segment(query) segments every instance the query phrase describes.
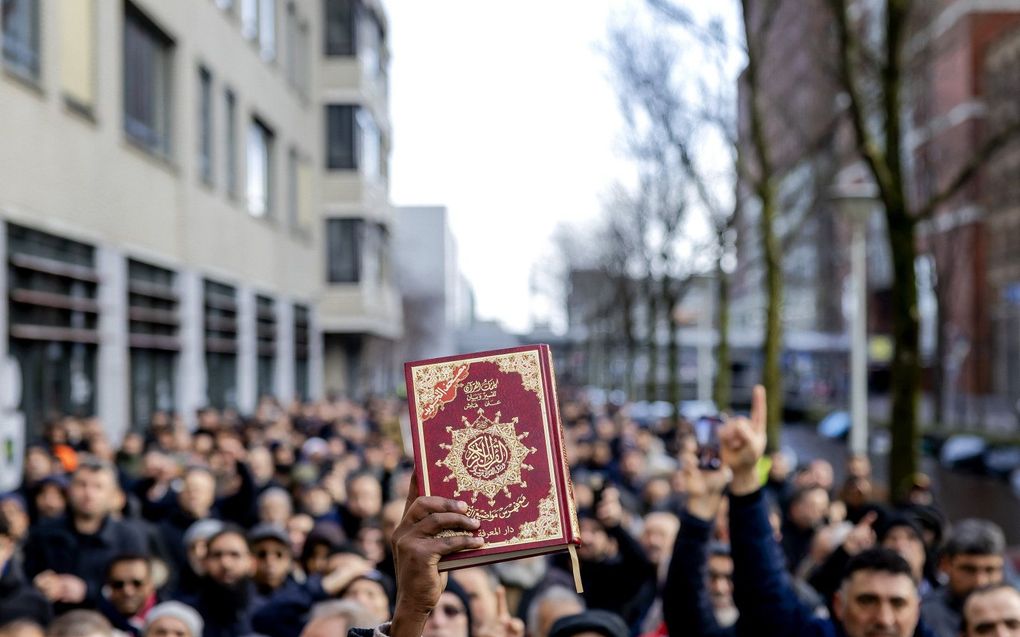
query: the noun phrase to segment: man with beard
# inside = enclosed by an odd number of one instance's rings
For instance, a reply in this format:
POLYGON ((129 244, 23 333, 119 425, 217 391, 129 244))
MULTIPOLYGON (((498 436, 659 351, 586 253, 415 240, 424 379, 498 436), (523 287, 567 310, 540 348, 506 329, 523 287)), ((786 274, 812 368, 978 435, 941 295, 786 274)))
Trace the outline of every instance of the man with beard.
POLYGON ((229 525, 209 540, 204 565, 206 574, 200 581, 194 595, 183 597, 179 600, 196 609, 204 621, 203 637, 243 637, 252 633, 251 620, 255 598, 255 585, 251 578, 254 569, 253 560, 244 531, 240 527, 229 525))
POLYGON ((146 615, 158 601, 152 578, 151 560, 141 555, 124 554, 114 559, 107 569, 106 581, 103 591, 104 595, 99 604, 99 610, 110 622, 115 629, 136 637, 140 637, 146 624, 146 615))

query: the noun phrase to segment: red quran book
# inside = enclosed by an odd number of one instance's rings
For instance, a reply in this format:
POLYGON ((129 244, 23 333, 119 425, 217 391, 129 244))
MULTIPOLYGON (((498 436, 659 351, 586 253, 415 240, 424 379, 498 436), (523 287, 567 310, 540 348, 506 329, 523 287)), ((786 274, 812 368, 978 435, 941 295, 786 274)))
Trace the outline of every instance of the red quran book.
POLYGON ((559 417, 551 353, 547 345, 535 345, 405 363, 405 371, 416 472, 421 495, 432 495, 463 500, 469 505, 468 515, 482 522, 475 534, 485 538, 485 547, 449 555, 439 563, 442 571, 569 550, 576 565, 575 547, 581 541, 559 417))

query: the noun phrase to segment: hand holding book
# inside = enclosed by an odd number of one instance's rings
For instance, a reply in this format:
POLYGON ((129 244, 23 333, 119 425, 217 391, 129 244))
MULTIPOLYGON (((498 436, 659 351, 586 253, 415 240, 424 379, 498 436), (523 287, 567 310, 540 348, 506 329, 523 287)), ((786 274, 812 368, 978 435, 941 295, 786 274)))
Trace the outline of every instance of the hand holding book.
POLYGON ((420 496, 416 478, 412 475, 407 503, 402 520, 394 531, 392 538, 397 585, 397 596, 390 637, 420 637, 429 615, 438 602, 446 584, 446 574, 439 574, 438 565, 441 558, 458 551, 481 548, 484 542, 481 538, 457 532, 470 532, 478 529, 480 522, 465 515, 467 503, 447 498, 420 496))

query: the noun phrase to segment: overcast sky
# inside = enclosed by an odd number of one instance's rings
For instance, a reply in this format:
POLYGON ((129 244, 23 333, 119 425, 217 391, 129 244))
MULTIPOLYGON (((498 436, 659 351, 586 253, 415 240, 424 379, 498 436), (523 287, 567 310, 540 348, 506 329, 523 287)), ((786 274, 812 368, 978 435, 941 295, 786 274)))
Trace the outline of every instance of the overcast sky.
POLYGON ((600 213, 600 200, 623 166, 616 157, 621 146, 621 123, 604 56, 597 50, 607 30, 610 13, 627 4, 614 0, 385 0, 390 26, 393 147, 391 193, 395 205, 446 205, 458 245, 461 268, 475 289, 479 317, 499 320, 514 331, 526 330, 533 315, 541 319, 548 311, 530 299, 529 278, 533 265, 541 268, 551 252, 550 236, 558 223, 594 221, 600 213))

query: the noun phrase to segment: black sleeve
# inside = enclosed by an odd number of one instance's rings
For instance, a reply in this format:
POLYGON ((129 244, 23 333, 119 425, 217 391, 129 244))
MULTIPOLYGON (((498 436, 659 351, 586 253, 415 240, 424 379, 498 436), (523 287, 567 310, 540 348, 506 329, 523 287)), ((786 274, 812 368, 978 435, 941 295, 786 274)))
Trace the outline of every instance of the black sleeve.
POLYGON ((662 597, 664 617, 670 637, 732 637, 736 634, 735 627, 722 628, 717 622, 706 585, 708 549, 713 524, 686 513, 682 514, 680 530, 676 540, 662 597))
POLYGON ((808 579, 808 583, 822 598, 831 613, 834 593, 840 588, 843 573, 850 557, 841 545, 832 552, 822 564, 814 569, 808 579))

